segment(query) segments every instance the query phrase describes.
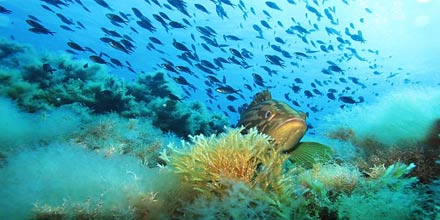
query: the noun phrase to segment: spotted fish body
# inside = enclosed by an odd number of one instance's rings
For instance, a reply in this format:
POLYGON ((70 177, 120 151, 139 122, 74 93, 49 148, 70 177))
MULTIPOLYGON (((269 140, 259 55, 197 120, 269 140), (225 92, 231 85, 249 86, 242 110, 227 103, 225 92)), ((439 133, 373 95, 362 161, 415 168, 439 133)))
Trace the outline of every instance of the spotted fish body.
POLYGON ((295 110, 283 102, 272 99, 270 92, 268 90, 258 93, 247 109, 242 112, 237 126, 244 126, 246 132, 250 128, 256 127, 259 131, 272 137, 276 146, 277 146, 280 151, 287 152, 293 150, 295 146, 304 135, 307 129, 307 126, 305 121, 306 117, 304 113, 295 110))

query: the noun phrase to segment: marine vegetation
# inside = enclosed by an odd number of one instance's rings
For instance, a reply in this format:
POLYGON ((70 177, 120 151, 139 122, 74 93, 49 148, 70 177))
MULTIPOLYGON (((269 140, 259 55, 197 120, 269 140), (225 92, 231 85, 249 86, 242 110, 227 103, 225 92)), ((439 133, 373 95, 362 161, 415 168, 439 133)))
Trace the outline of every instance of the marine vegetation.
POLYGON ((329 138, 335 139, 352 144, 356 149, 358 155, 354 159, 358 161, 358 165, 364 172, 373 166, 390 165, 398 161, 406 163, 414 163, 417 165, 411 175, 417 176, 419 180, 425 183, 429 183, 439 178, 440 166, 437 162, 440 158, 440 110, 438 101, 440 97, 440 93, 436 88, 412 88, 408 90, 391 93, 379 100, 376 104, 359 108, 354 108, 350 111, 342 111, 331 117, 333 118, 326 118, 327 122, 323 123, 322 127, 327 126, 323 134, 329 138))
POLYGON ((185 210, 192 219, 309 219, 350 219, 367 218, 372 214, 383 219, 412 219, 421 206, 423 191, 414 189, 412 185, 418 181, 415 177, 409 178, 405 176, 413 170, 414 164, 407 165, 399 163, 394 164, 388 167, 378 167, 367 176, 362 175, 354 165, 330 163, 326 164, 318 163, 311 169, 303 168, 292 163, 287 159, 287 155, 274 151, 268 136, 258 133, 256 129, 251 129, 248 134, 241 134, 242 129, 232 129, 221 135, 208 137, 202 136, 192 137, 192 144, 183 144, 184 148, 176 148, 171 145, 171 152, 163 152, 162 157, 171 171, 181 176, 184 184, 189 184, 195 191, 196 198, 186 205, 185 210), (367 201, 362 209, 358 209, 355 203, 347 202, 351 199, 362 198, 366 196, 371 199, 367 201), (382 207, 375 207, 382 202, 378 197, 392 203, 382 207), (403 204, 398 200, 389 200, 396 197, 406 199, 407 203, 403 204), (383 212, 383 207, 387 207, 388 212, 383 212))
POLYGON ((110 1, 106 0, 50 0, 32 1, 17 0, 0 2, 0 220, 101 220, 215 220, 277 219, 284 220, 346 220, 383 219, 387 220, 440 219, 440 96, 438 72, 438 34, 432 31, 438 29, 440 1, 343 1, 293 0, 282 1, 220 0, 215 1, 157 0, 110 1), (28 43, 36 47, 21 44, 17 41, 28 43))
POLYGON ((165 132, 173 132, 179 136, 185 138, 190 134, 209 134, 222 132, 224 126, 228 124, 227 119, 221 114, 210 114, 204 105, 196 101, 182 102, 176 98, 180 92, 163 73, 147 74, 140 74, 134 82, 107 73, 106 67, 98 64, 94 64, 84 60, 72 60, 69 55, 58 56, 50 53, 39 53, 29 46, 21 45, 1 38, 0 43, 0 95, 13 99, 23 111, 32 113, 43 110, 50 110, 56 107, 74 103, 86 106, 95 114, 115 113, 125 118, 146 117, 151 119, 153 124, 165 132))
MULTIPOLYGON (((99 74, 103 67, 90 65, 85 70, 80 61, 72 61, 68 58, 58 59, 66 64, 61 65, 49 57, 50 67, 43 68, 41 58, 28 47, 7 43, 2 46, 12 53, 1 60, 2 70, 2 95, 8 97, 1 100, 1 149, 2 155, 0 193, 4 199, 0 205, 3 214, 15 219, 22 219, 24 215, 32 219, 258 219, 366 219, 371 216, 387 219, 428 219, 435 215, 430 211, 434 207, 421 205, 428 199, 426 191, 412 172, 419 167, 408 160, 406 165, 390 158, 386 164, 369 164, 365 166, 348 160, 335 162, 332 158, 315 160, 319 155, 312 156, 313 163, 306 165, 298 162, 291 154, 302 153, 301 149, 317 147, 325 150, 329 147, 315 142, 301 142, 290 151, 282 151, 275 140, 283 136, 265 134, 255 128, 241 128, 213 131, 222 124, 222 117, 211 119, 202 104, 185 102, 170 98, 172 87, 164 74, 141 75, 132 83, 99 74), (184 142, 163 132, 175 130, 178 135, 198 133, 184 142), (46 92, 61 93, 60 99, 42 98, 46 92), (28 77, 31 72, 50 71, 47 75, 28 77), (25 64, 20 64, 29 52, 33 55, 25 64), (188 115, 190 111, 188 122, 180 121, 182 115, 188 115), (65 88, 72 80, 77 82, 74 87, 65 88), (102 80, 107 83, 97 85, 94 80, 102 80), (34 191, 35 184, 42 186, 41 190, 34 191), (58 82, 45 88, 44 83, 58 82), (174 141, 165 151, 164 145, 174 141), (71 65, 69 72, 62 67, 71 65), (108 101, 119 105, 105 105, 108 101), (160 115, 164 108, 167 115, 160 115)), ((341 132, 338 137, 351 139, 356 132, 341 132)), ((436 143, 434 137, 426 143, 436 143)), ((431 134, 438 131, 434 125, 431 134)))
POLYGON ((282 165, 287 156, 273 149, 268 136, 259 134, 257 130, 251 129, 247 135, 240 135, 241 129, 234 129, 217 137, 215 136, 206 137, 201 135, 192 137, 191 140, 195 145, 184 143, 182 148, 173 148, 169 157, 166 152, 162 153, 162 159, 177 173, 181 175, 194 186, 196 190, 206 193, 222 194, 226 184, 231 181, 235 181, 242 182, 251 188, 258 187, 268 191, 278 191, 280 187, 277 182, 281 175, 282 171, 282 165))
POLYGON ((112 154, 100 154, 95 151, 86 150, 81 145, 57 144, 22 151, 8 157, 7 162, 1 172, 0 194, 10 198, 6 203, 2 199, 1 209, 8 207, 9 216, 28 215, 32 219, 80 219, 84 218, 105 219, 302 219, 366 219, 372 215, 386 219, 422 219, 427 216, 418 212, 422 209, 421 203, 426 200, 424 190, 415 186, 416 178, 406 176, 414 169, 414 164, 407 165, 399 163, 386 167, 377 167, 365 177, 355 165, 331 163, 317 163, 309 169, 290 162, 287 155, 275 150, 269 136, 259 133, 254 129, 249 130, 248 134, 241 134, 242 129, 228 129, 224 134, 208 136, 200 135, 191 137, 191 141, 182 143, 182 147, 171 144, 168 149, 161 153, 162 166, 147 168, 131 155, 122 155, 117 151, 112 154), (41 190, 33 190, 35 184, 43 184, 41 190), (403 202, 393 198, 403 198, 403 202), (35 204, 31 214, 31 204, 35 204), (53 179, 48 184, 46 179, 53 179))

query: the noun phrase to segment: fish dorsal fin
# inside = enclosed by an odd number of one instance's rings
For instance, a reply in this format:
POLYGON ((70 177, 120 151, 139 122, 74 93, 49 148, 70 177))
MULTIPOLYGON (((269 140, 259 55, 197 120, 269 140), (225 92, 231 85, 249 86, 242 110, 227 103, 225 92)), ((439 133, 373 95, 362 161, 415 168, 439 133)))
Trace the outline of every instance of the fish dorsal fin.
POLYGON ((258 104, 272 99, 271 94, 269 90, 265 90, 261 92, 256 94, 255 98, 254 99, 250 104, 249 107, 251 107, 255 105, 259 105, 258 104))

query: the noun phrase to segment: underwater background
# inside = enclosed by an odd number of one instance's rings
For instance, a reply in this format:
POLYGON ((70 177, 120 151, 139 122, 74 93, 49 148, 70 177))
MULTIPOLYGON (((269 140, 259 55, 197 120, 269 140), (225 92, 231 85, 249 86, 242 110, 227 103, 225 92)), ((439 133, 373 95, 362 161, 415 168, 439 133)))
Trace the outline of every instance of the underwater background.
POLYGON ((440 78, 439 1, 429 0, 356 1, 296 0, 251 1, 239 0, 141 0, 121 1, 99 0, 0 0, 0 219, 440 219, 440 78), (301 142, 331 148, 331 157, 323 159, 313 154, 307 164, 297 163, 292 152, 278 152, 272 138, 253 129, 245 131, 236 124, 256 94, 266 89, 270 91, 272 98, 306 114, 307 130, 301 142))

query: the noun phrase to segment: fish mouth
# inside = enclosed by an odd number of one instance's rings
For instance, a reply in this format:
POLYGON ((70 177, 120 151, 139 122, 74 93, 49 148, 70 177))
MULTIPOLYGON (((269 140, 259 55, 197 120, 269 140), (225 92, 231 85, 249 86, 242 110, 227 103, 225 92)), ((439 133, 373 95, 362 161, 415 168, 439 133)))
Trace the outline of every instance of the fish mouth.
POLYGON ((275 144, 278 145, 279 150, 284 151, 289 151, 293 149, 294 147, 304 135, 307 129, 307 126, 305 120, 301 118, 289 118, 276 128, 271 136, 275 139, 275 144))

